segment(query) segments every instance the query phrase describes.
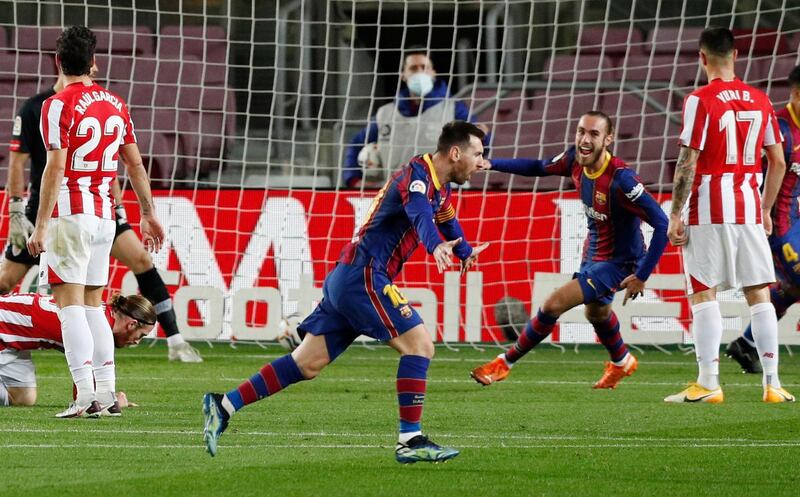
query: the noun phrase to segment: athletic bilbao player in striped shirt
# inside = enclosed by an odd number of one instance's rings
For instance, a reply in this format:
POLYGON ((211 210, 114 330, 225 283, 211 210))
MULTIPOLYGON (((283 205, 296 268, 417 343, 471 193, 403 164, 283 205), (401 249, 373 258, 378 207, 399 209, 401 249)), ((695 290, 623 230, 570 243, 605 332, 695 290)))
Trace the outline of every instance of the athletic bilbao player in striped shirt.
MULTIPOLYGON (((30 350, 49 349, 64 351, 62 334, 57 307, 51 297, 34 294, 0 295, 0 407, 10 405, 32 406, 36 404, 37 392, 35 368, 31 358, 30 350)), ((104 308, 104 313, 113 333, 113 347, 104 352, 110 360, 114 360, 114 347, 120 348, 136 344, 151 331, 155 324, 156 314, 153 304, 143 296, 133 295, 126 297, 118 294, 113 296, 104 308)), ((120 407, 126 407, 128 401, 122 392, 117 392, 118 402, 106 407, 100 415, 121 416, 120 407)))
POLYGON ((41 255, 40 284, 51 286, 58 306, 66 358, 77 390, 76 400, 57 417, 78 417, 95 414, 114 402, 115 374, 113 361, 100 361, 96 351, 108 350, 112 337, 101 307, 103 289, 108 282, 109 256, 115 232, 113 204, 109 194, 110 184, 116 177, 119 157, 123 159, 140 205, 142 238, 146 247, 158 251, 164 236, 163 229, 156 218, 148 178, 137 146, 133 127, 127 107, 122 99, 93 82, 89 74, 94 63, 95 35, 85 26, 72 26, 63 32, 57 42, 56 62, 64 77, 64 89, 43 102, 40 127, 47 151, 47 163, 41 180, 40 201, 35 228, 28 241, 28 252, 34 257, 41 255))
POLYGON ((716 296, 717 289, 742 288, 750 310, 753 335, 764 370, 762 399, 766 402, 795 401, 781 386, 778 377, 778 330, 775 308, 770 302, 769 285, 776 280, 767 235, 772 232, 771 212, 786 171, 778 123, 770 100, 764 93, 744 83, 735 76, 734 63, 737 55, 732 32, 725 28, 708 28, 700 36, 700 62, 710 82, 685 98, 683 112, 683 125, 680 137, 681 149, 675 173, 673 199, 668 235, 674 245, 683 247, 684 268, 693 316, 693 332, 699 372, 698 379, 681 392, 664 398, 666 402, 722 402, 724 397, 719 381, 719 351, 722 334, 722 319, 716 296), (766 150, 768 165, 762 199, 759 189, 762 183, 761 148, 766 150))

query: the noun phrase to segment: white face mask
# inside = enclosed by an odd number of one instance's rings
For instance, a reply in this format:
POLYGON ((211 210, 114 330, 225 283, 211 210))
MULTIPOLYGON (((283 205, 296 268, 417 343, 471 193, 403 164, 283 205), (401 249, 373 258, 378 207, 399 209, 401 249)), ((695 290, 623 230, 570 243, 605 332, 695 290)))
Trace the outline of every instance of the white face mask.
POLYGON ((430 74, 419 72, 412 75, 408 80, 407 85, 411 93, 418 96, 423 97, 429 93, 434 88, 434 79, 430 74))

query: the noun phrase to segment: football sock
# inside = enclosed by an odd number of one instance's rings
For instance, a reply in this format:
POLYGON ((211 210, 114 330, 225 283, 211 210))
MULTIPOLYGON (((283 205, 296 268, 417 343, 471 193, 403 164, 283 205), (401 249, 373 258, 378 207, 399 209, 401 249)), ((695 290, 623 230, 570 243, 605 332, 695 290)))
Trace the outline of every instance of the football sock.
POLYGON ((607 320, 600 322, 591 322, 600 341, 608 351, 612 362, 618 366, 622 366, 628 353, 627 347, 621 336, 619 322, 616 314, 612 311, 610 316, 607 320))
POLYGON ((305 380, 302 374, 291 354, 287 354, 264 366, 250 378, 237 387, 226 394, 227 404, 223 399, 223 407, 233 407, 229 414, 239 410, 243 407, 278 392, 294 383, 305 380))
POLYGON ((503 361, 509 369, 513 367, 515 363, 511 362, 506 358, 506 353, 502 353, 497 356, 497 357, 503 361))
POLYGON ((414 355, 402 355, 400 359, 397 372, 396 384, 399 409, 399 442, 404 443, 416 436, 421 434, 421 421, 425 397, 427 378, 427 373, 430 363, 430 358, 414 355))
POLYGON ((9 406, 10 404, 10 399, 7 388, 6 387, 1 381, 0 383, 0 407, 9 406))
POLYGON ((86 406, 95 400, 94 381, 92 363, 94 348, 92 334, 87 320, 85 308, 79 305, 71 305, 60 309, 58 313, 61 324, 62 336, 67 362, 75 385, 77 389, 76 401, 79 406, 86 406))
POLYGON ((173 347, 186 343, 184 338, 183 337, 180 333, 178 333, 166 337, 168 347, 173 347))
MULTIPOLYGON (((786 313, 789 307, 798 301, 798 299, 779 289, 775 284, 770 287, 770 293, 771 301, 775 309, 777 320, 781 319, 786 313)), ((752 332, 752 325, 749 324, 742 336, 749 345, 756 347, 752 332)))
POLYGON ((539 309, 536 316, 528 323, 525 330, 518 338, 515 344, 505 352, 505 357, 508 362, 512 363, 517 361, 551 334, 559 316, 552 316, 539 309))
MULTIPOLYGON (((157 316, 157 320, 167 337, 178 335, 179 331, 172 301, 164 283, 156 268, 154 267, 147 271, 136 275, 135 274, 141 294, 153 303, 157 316)), ((170 346, 177 345, 169 343, 170 346)))
POLYGON ((86 306, 86 317, 89 324, 94 343, 93 362, 93 371, 96 387, 96 398, 103 407, 115 403, 115 380, 114 341, 111 327, 105 315, 103 308, 86 306))
POLYGON ((774 307, 771 303, 760 303, 750 307, 752 332, 763 370, 763 375, 762 384, 765 386, 769 384, 777 388, 781 387, 778 375, 779 348, 778 341, 778 329, 777 318, 774 307))
POLYGON ((697 382, 705 388, 712 390, 719 388, 719 350, 722 334, 722 319, 718 302, 713 300, 692 306, 693 318, 692 328, 695 342, 695 349, 699 371, 697 382))

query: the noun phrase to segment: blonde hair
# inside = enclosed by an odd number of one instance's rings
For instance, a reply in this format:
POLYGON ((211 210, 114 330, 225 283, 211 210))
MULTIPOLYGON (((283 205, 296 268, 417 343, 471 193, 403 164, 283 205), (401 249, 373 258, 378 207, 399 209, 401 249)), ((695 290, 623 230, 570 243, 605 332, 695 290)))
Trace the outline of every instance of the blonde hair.
POLYGON ((155 324, 157 315, 154 307, 152 303, 144 297, 140 295, 136 295, 124 296, 120 294, 114 294, 110 299, 108 304, 111 309, 127 316, 137 321, 142 325, 146 325, 151 326, 155 324))

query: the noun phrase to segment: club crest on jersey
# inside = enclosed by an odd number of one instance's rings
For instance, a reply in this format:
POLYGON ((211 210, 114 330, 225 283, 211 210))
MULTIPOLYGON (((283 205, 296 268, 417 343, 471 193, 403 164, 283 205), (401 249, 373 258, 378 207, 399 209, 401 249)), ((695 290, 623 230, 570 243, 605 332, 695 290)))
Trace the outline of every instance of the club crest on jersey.
POLYGON ((607 198, 606 194, 600 191, 597 191, 595 195, 595 201, 599 204, 604 205, 606 202, 607 198))
POLYGON ((414 180, 409 186, 409 191, 412 192, 420 193, 424 195, 426 192, 426 186, 424 182, 420 180, 414 180))
POLYGON ((412 317, 412 311, 409 305, 404 305, 398 309, 402 317, 407 319, 412 317))
POLYGON ((637 183, 630 192, 625 194, 628 199, 632 201, 636 201, 640 197, 644 191, 644 185, 641 183, 637 183))

